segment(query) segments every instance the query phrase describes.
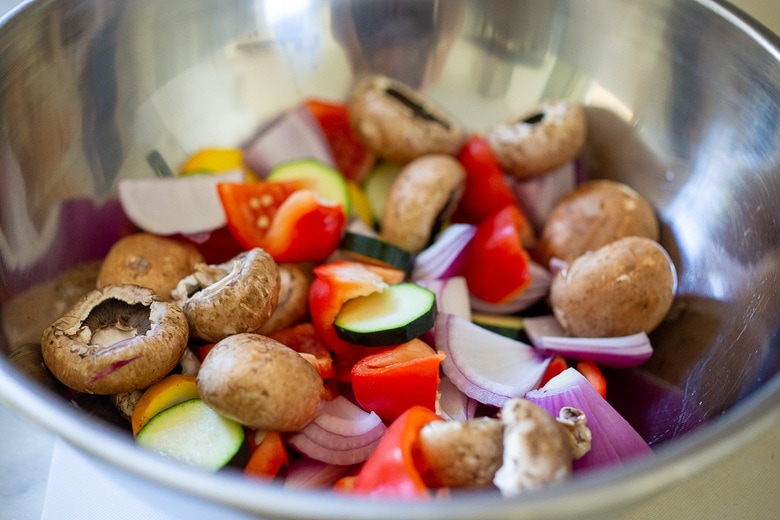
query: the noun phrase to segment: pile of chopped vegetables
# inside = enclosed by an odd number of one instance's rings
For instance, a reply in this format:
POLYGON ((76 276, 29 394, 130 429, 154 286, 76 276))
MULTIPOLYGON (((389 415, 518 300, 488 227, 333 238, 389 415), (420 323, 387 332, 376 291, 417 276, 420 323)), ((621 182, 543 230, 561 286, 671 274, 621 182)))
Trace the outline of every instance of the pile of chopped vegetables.
POLYGON ((40 348, 47 367, 58 380, 77 392, 111 395, 140 446, 206 470, 240 467, 250 479, 283 479, 286 486, 400 498, 442 497, 442 490, 492 488, 510 496, 562 481, 574 475, 653 453, 647 443, 611 404, 603 369, 641 366, 654 352, 648 336, 669 311, 677 282, 673 264, 658 242, 658 223, 651 206, 627 185, 585 179, 577 160, 586 137, 585 111, 568 101, 545 102, 482 133, 468 132, 428 98, 387 77, 370 77, 356 85, 348 102, 309 100, 280 114, 239 148, 196 150, 172 175, 119 180, 118 194, 124 212, 139 229, 115 244, 102 264, 95 288, 44 332, 40 348))

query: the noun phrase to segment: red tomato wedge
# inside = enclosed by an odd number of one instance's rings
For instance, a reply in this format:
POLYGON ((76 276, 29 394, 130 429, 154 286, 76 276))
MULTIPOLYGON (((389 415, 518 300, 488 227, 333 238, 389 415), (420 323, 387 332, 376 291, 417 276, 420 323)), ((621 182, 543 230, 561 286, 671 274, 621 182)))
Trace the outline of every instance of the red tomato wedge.
POLYGON ((338 247, 346 219, 341 207, 324 201, 314 192, 306 188, 306 183, 295 181, 279 182, 222 183, 217 186, 227 218, 228 227, 239 242, 247 249, 259 247, 265 250, 278 262, 322 262, 338 247))
POLYGON ((440 379, 439 370, 443 354, 439 354, 422 340, 415 340, 371 354, 358 361, 351 370, 351 379, 354 396, 363 409, 374 412, 385 421, 393 421, 412 406, 422 406, 431 410, 435 410, 436 395, 440 379))
POLYGON ((490 303, 501 303, 512 299, 531 283, 531 273, 529 267, 530 257, 521 242, 521 235, 527 222, 523 214, 515 205, 511 204, 506 206, 479 223, 475 234, 471 241, 464 273, 469 289, 474 296, 490 303))
MULTIPOLYGON (((313 325, 317 334, 328 346, 337 358, 335 363, 345 369, 349 369, 355 361, 370 353, 375 352, 374 348, 360 346, 344 341, 337 336, 334 321, 336 316, 345 302, 356 297, 368 295, 384 289, 389 283, 398 283, 405 277, 403 271, 389 268, 348 261, 337 261, 316 266, 313 270, 315 277, 310 287, 309 296, 309 309, 313 325)), ((349 370, 345 370, 341 373, 348 378, 349 370)))
POLYGON ((363 180, 375 162, 375 155, 365 147, 351 126, 348 107, 343 104, 312 99, 305 101, 305 106, 317 121, 331 149, 337 168, 346 178, 359 182, 363 180))
POLYGON ((421 462, 416 449, 420 431, 427 423, 442 419, 426 407, 414 406, 406 411, 390 425, 373 452, 363 465, 354 482, 351 492, 379 497, 390 498, 423 499, 429 496, 428 489, 421 475, 421 462))
POLYGON ((461 150, 458 157, 466 172, 466 180, 464 192, 459 204, 459 213, 473 222, 478 222, 507 205, 515 204, 515 199, 500 167, 488 143, 479 134, 472 134, 461 150))

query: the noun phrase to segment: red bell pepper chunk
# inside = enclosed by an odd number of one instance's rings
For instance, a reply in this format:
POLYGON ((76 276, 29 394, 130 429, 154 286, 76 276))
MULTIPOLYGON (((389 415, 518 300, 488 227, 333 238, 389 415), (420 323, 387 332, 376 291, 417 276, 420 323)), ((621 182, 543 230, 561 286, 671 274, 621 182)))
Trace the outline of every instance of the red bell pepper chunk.
POLYGON ((479 134, 472 134, 466 142, 459 154, 458 158, 465 170, 466 176, 465 188, 459 204, 459 213, 474 222, 478 222, 489 216, 505 206, 515 203, 515 198, 504 176, 504 172, 498 163, 488 143, 479 134))
POLYGON ((321 377, 325 379, 335 376, 335 370, 332 358, 328 346, 320 339, 315 330, 313 324, 307 322, 273 332, 269 334, 269 337, 289 347, 297 352, 307 356, 307 358, 318 371, 321 377))
POLYGON ((464 269, 464 275, 471 293, 482 300, 492 303, 499 303, 511 300, 529 285, 532 277, 529 267, 530 258, 521 241, 521 236, 528 221, 516 205, 512 204, 504 207, 479 223, 475 234, 470 243, 468 255, 464 269))
POLYGON ((345 341, 337 336, 334 321, 336 316, 345 302, 356 297, 368 295, 381 290, 389 283, 397 283, 403 280, 404 272, 395 269, 348 261, 337 261, 316 266, 313 271, 315 276, 309 290, 309 310, 313 326, 319 338, 326 343, 336 357, 335 362, 337 367, 343 367, 341 373, 348 377, 348 370, 357 360, 372 352, 376 352, 374 348, 356 345, 345 341))
POLYGON ((382 349, 359 360, 351 369, 351 379, 354 396, 363 409, 374 412, 385 421, 392 421, 412 406, 422 406, 431 410, 435 410, 436 395, 440 379, 439 370, 443 355, 438 353, 422 340, 416 339, 409 342, 389 348, 382 349))
MULTIPOLYGON (((252 451, 249 460, 244 468, 244 474, 248 476, 265 480, 271 479, 277 475, 284 466, 288 465, 289 461, 288 455, 284 441, 280 433, 273 431, 261 432, 262 438, 258 445, 254 442, 250 442, 252 451)), ((254 435, 249 435, 250 439, 254 439, 254 435)))
POLYGON ((376 158, 374 154, 366 148, 351 125, 348 105, 311 99, 305 102, 305 106, 317 121, 329 145, 338 170, 347 178, 360 183, 372 167, 376 158))
POLYGON ((223 183, 218 185, 218 192, 226 214, 228 227, 239 242, 247 249, 259 247, 265 250, 278 262, 316 262, 324 260, 337 248, 341 240, 346 218, 340 205, 325 202, 315 192, 305 188, 305 182, 279 182, 223 183))
POLYGON ((424 499, 428 497, 428 489, 421 475, 425 472, 424 461, 420 460, 417 447, 420 430, 427 424, 436 420, 442 420, 433 411, 421 406, 414 406, 406 411, 394 421, 390 425, 375 449, 363 465, 354 482, 352 492, 386 498, 424 499))

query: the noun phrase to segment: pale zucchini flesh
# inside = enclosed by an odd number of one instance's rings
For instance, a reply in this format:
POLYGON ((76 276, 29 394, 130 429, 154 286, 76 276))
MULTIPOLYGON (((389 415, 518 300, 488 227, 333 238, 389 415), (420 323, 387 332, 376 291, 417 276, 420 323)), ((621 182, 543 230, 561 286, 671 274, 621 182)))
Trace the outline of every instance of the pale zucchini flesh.
POLYGON ((436 314, 436 299, 434 293, 413 283, 401 283, 390 286, 385 290, 351 300, 345 303, 335 320, 335 325, 338 336, 348 342, 366 346, 384 346, 405 343, 431 329, 434 323, 436 314))
POLYGON ((209 407, 200 399, 190 399, 165 410, 153 417, 139 432, 136 439, 138 445, 171 459, 208 470, 215 471, 226 465, 238 452, 244 442, 245 434, 243 427, 238 423, 220 415, 209 407))

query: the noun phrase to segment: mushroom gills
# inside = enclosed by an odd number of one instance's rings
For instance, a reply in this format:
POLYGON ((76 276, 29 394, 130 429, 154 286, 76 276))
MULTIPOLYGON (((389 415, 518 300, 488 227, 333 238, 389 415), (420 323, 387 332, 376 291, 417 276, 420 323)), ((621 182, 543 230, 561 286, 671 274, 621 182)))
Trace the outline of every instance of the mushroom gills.
POLYGON ((89 314, 83 322, 83 326, 90 330, 90 334, 88 342, 93 345, 107 346, 141 335, 145 335, 151 328, 149 307, 141 303, 130 304, 115 298, 110 298, 97 305, 89 314))
POLYGON ((435 116, 432 112, 428 110, 421 104, 411 99, 399 90, 389 85, 385 90, 385 93, 411 110, 412 110, 414 117, 420 119, 438 124, 447 130, 451 130, 449 123, 435 116))

